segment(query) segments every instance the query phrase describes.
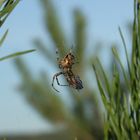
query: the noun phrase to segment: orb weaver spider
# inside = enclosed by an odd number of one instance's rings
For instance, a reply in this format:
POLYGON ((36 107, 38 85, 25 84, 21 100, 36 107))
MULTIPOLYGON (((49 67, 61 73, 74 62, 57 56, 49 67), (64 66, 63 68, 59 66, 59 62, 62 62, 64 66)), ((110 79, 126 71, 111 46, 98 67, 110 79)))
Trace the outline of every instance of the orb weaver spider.
MULTIPOLYGON (((69 53, 68 53, 61 59, 57 58, 59 68, 61 69, 61 72, 56 73, 53 77, 52 83, 52 87, 53 87, 55 91, 59 92, 54 86, 54 80, 56 79, 57 84, 60 86, 70 86, 74 88, 75 89, 79 90, 83 88, 82 81, 81 81, 79 76, 74 74, 72 70, 72 66, 76 63, 78 62, 75 62, 75 56, 73 55, 71 50, 70 49, 69 53), (65 75, 64 76, 68 84, 66 85, 64 85, 60 84, 58 77, 61 75, 65 75)), ((58 53, 57 51, 56 53, 58 53)))

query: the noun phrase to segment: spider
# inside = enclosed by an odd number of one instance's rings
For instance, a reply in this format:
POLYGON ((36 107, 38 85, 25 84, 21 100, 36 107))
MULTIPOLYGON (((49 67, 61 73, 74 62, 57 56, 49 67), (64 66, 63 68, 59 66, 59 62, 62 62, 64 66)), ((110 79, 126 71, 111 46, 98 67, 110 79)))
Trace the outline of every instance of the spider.
MULTIPOLYGON (((72 66, 76 63, 78 62, 75 62, 75 57, 72 53, 70 49, 70 52, 65 55, 62 59, 57 58, 58 62, 58 65, 61 70, 61 72, 56 73, 53 77, 52 83, 52 87, 53 87, 55 91, 59 92, 54 86, 54 80, 56 79, 57 84, 60 86, 70 86, 78 90, 82 89, 83 88, 82 81, 81 81, 79 76, 74 74, 72 70, 72 66), (58 81, 58 76, 61 76, 59 75, 64 75, 64 77, 65 77, 68 84, 69 85, 64 85, 60 84, 59 79, 58 81)), ((56 53, 58 53, 57 51, 56 53)))

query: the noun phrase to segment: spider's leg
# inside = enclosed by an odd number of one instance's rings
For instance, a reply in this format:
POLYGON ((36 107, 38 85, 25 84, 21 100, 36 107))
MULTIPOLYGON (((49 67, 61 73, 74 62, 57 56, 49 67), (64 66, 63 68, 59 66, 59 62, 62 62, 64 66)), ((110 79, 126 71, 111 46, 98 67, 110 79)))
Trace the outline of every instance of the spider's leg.
MULTIPOLYGON (((58 73, 57 73, 53 76, 52 85, 52 86, 55 91, 59 92, 54 86, 54 81, 56 77, 56 75, 60 74, 58 73)), ((61 73, 61 72, 60 71, 60 73, 61 73)))
POLYGON ((59 61, 60 60, 58 52, 58 50, 56 50, 57 59, 56 57, 57 61, 59 61))
MULTIPOLYGON (((56 73, 53 77, 52 84, 53 89, 58 92, 59 92, 54 86, 54 81, 56 77, 57 80, 56 81, 59 79, 57 77, 62 74, 64 73, 62 72, 58 72, 60 73, 56 73)), ((58 82, 57 83, 59 86, 58 82)))
MULTIPOLYGON (((60 75, 56 76, 56 80, 58 85, 61 86, 68 86, 70 85, 66 85, 60 84, 60 83, 58 79, 58 76, 60 75)), ((64 74, 64 73, 63 72, 63 74, 64 74)))

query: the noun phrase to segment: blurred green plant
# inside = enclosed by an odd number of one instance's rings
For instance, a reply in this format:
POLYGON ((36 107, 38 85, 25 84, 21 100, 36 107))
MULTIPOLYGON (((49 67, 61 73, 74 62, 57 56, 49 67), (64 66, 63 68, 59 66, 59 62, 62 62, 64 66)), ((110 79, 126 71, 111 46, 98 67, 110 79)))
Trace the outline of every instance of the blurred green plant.
MULTIPOLYGON (((96 91, 89 86, 89 80, 86 76, 89 66, 90 62, 85 59, 86 52, 85 51, 87 42, 86 41, 86 20, 84 16, 77 8, 74 12, 74 39, 75 45, 73 48, 75 55, 80 63, 75 66, 75 73, 79 74, 81 78, 84 82, 84 89, 79 92, 68 87, 62 88, 63 89, 68 89, 62 92, 67 95, 68 100, 71 104, 69 105, 65 103, 68 101, 63 101, 59 94, 54 91, 51 86, 51 81, 49 77, 50 73, 46 71, 40 73, 39 79, 35 79, 31 72, 29 70, 23 59, 17 58, 15 62, 18 70, 22 77, 22 82, 21 86, 22 92, 25 97, 28 101, 44 118, 48 120, 53 124, 59 123, 64 124, 65 128, 69 132, 68 139, 73 139, 77 138, 77 140, 94 140, 92 139, 102 140, 103 138, 102 122, 100 113, 99 104, 96 98, 96 91)), ((56 10, 51 0, 41 0, 41 2, 44 12, 45 25, 47 33, 49 32, 49 34, 54 45, 58 50, 62 58, 70 48, 68 45, 68 41, 66 37, 67 36, 64 31, 63 27, 60 23, 57 14, 56 10)), ((41 39, 35 39, 34 43, 40 53, 46 58, 46 62, 50 61, 50 64, 54 64, 55 68, 57 68, 56 56, 54 48, 44 44, 41 39)))
POLYGON ((112 79, 109 79, 102 66, 101 63, 98 58, 96 60, 93 65, 93 67, 96 77, 103 104, 104 104, 105 111, 104 120, 104 134, 105 140, 139 140, 140 138, 140 1, 138 0, 134 0, 134 18, 132 34, 132 51, 131 60, 130 62, 128 54, 127 52, 125 40, 121 30, 119 26, 119 31, 122 41, 123 44, 128 67, 126 71, 123 65, 120 57, 115 47, 112 48, 112 50, 116 63, 114 63, 114 68, 112 76, 112 79), (123 78, 124 80, 124 84, 125 90, 123 90, 122 84, 121 82, 123 78))
MULTIPOLYGON (((119 29, 120 37, 121 37, 124 48, 126 58, 127 62, 127 71, 125 67, 124 67, 116 47, 112 47, 113 59, 112 67, 109 78, 99 59, 92 56, 93 63, 93 67, 96 77, 97 82, 104 108, 104 112, 102 116, 101 114, 99 104, 96 98, 96 91, 92 89, 89 80, 86 76, 88 70, 91 63, 85 58, 86 53, 85 52, 87 42, 86 41, 86 20, 82 13, 78 10, 74 10, 74 37, 75 47, 73 48, 76 55, 80 64, 76 65, 76 71, 82 78, 80 78, 84 81, 84 88, 81 94, 76 92, 70 88, 67 88, 67 92, 62 92, 68 95, 67 96, 71 102, 71 106, 67 106, 67 105, 58 94, 54 94, 49 77, 49 72, 40 73, 39 79, 35 79, 22 59, 16 59, 15 63, 22 77, 22 82, 21 86, 22 92, 25 97, 28 101, 45 119, 49 120, 53 124, 60 123, 65 124, 66 128, 69 133, 68 138, 72 139, 76 138, 82 140, 91 140, 93 139, 100 140, 104 139, 109 140, 136 140, 140 139, 140 69, 140 41, 140 5, 138 0, 134 0, 134 19, 132 37, 132 50, 131 61, 127 52, 126 43, 122 32, 120 26, 119 29)), ((68 43, 66 36, 67 36, 64 31, 56 13, 56 10, 50 0, 43 0, 41 1, 44 12, 45 24, 46 29, 50 36, 52 40, 54 45, 60 53, 61 58, 69 50, 68 43)), ((53 47, 49 47, 42 42, 41 39, 36 39, 34 43, 39 51, 45 57, 47 62, 48 61, 56 66, 55 55, 50 51, 54 49, 53 47)))
MULTIPOLYGON (((21 0, 0 0, 0 29, 1 27, 9 15, 13 10, 19 2, 21 0)), ((2 61, 6 59, 21 55, 35 51, 36 50, 31 49, 33 50, 30 50, 19 52, 14 53, 0 58, 0 61, 2 61)), ((1 38, 0 41, 0 47, 1 47, 8 33, 8 29, 1 38)))

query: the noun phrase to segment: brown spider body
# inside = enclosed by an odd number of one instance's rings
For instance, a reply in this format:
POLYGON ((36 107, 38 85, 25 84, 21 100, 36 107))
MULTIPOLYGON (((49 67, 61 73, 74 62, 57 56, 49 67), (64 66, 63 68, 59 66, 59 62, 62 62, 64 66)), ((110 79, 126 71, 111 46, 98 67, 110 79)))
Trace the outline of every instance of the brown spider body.
POLYGON ((67 69, 72 69, 72 65, 75 64, 75 57, 74 56, 71 52, 69 53, 63 58, 59 61, 59 68, 64 70, 67 71, 67 69))
POLYGON ((78 90, 82 89, 83 87, 82 82, 79 77, 78 75, 74 75, 74 74, 72 70, 72 66, 76 63, 75 61, 75 57, 70 51, 65 57, 60 60, 58 58, 58 63, 59 67, 62 71, 58 73, 56 73, 53 77, 52 86, 57 92, 60 92, 56 89, 55 89, 54 85, 54 81, 56 77, 57 84, 60 86, 70 86, 78 90), (67 83, 68 81, 68 85, 62 85, 59 83, 58 76, 61 76, 59 75, 64 75, 64 78, 65 76, 67 83))

